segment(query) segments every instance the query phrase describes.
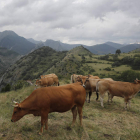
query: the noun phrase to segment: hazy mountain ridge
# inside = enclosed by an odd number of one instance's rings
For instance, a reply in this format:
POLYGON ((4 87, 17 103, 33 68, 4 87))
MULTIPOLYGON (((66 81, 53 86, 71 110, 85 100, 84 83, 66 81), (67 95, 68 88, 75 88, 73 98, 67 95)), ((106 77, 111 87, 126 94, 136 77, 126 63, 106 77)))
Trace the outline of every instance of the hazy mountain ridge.
POLYGON ((85 47, 94 54, 104 54, 113 53, 114 54, 116 50, 117 49, 109 45, 104 43, 105 44, 100 44, 89 47, 85 47))
POLYGON ((140 48, 140 44, 130 44, 128 45, 127 45, 121 48, 120 49, 122 53, 125 52, 126 53, 140 48))
POLYGON ((0 35, 0 46, 3 47, 8 48, 6 49, 12 50, 22 55, 28 54, 33 48, 35 48, 36 45, 32 43, 23 37, 19 36, 15 33, 12 31, 3 31, 5 32, 1 32, 0 35))
POLYGON ((1 47, 5 47, 9 49, 13 50, 19 53, 20 54, 24 55, 29 53, 36 49, 37 49, 43 46, 48 46, 52 48, 57 51, 60 51, 71 50, 71 49, 81 45, 83 46, 92 52, 92 53, 97 54, 102 54, 115 53, 116 50, 119 49, 123 52, 128 52, 133 50, 137 48, 139 48, 139 44, 132 44, 124 46, 123 44, 116 43, 112 42, 108 42, 101 44, 90 46, 79 44, 71 44, 63 43, 60 41, 56 41, 49 39, 48 38, 45 42, 41 41, 37 41, 31 38, 30 39, 26 39, 23 37, 18 36, 17 34, 12 31, 3 31, 5 32, 0 32, 0 45, 1 47))
POLYGON ((125 45, 123 45, 118 43, 110 42, 109 42, 104 43, 106 44, 113 47, 117 49, 119 49, 125 45))

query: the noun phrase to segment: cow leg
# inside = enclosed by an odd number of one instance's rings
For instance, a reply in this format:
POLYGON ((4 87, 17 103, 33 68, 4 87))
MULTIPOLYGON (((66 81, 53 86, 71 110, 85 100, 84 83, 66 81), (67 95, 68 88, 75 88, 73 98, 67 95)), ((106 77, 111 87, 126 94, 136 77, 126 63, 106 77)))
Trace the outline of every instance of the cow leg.
POLYGON ((86 100, 85 101, 87 102, 88 91, 87 93, 86 91, 86 100))
POLYGON ((111 104, 113 101, 112 100, 114 96, 112 94, 111 96, 111 104))
POLYGON ((75 123, 77 115, 77 110, 75 105, 71 110, 73 115, 73 118, 72 127, 75 123))
POLYGON ((111 94, 108 92, 108 105, 109 103, 109 102, 111 94))
POLYGON ((129 108, 131 108, 131 101, 129 99, 128 104, 129 102, 129 108))
POLYGON ((89 94, 89 98, 88 103, 90 103, 90 98, 92 94, 92 91, 90 91, 89 94))
POLYGON ((48 115, 46 117, 45 128, 47 131, 48 127, 48 115))
POLYGON ((104 107, 103 102, 104 95, 103 93, 100 97, 101 106, 104 107))
POLYGON ((125 106, 124 105, 125 110, 127 110, 127 106, 128 100, 127 98, 124 98, 125 106))
POLYGON ((114 96, 108 92, 108 105, 109 103, 110 98, 111 100, 111 104, 112 102, 112 100, 114 96))
POLYGON ((42 114, 41 117, 41 127, 39 135, 40 133, 40 136, 43 132, 43 127, 45 124, 45 128, 47 131, 48 127, 48 112, 46 112, 42 114))
POLYGON ((97 95, 96 101, 98 101, 99 95, 99 94, 96 90, 96 97, 97 95))
POLYGON ((76 107, 78 108, 79 118, 80 122, 80 126, 82 126, 82 107, 80 106, 76 107))

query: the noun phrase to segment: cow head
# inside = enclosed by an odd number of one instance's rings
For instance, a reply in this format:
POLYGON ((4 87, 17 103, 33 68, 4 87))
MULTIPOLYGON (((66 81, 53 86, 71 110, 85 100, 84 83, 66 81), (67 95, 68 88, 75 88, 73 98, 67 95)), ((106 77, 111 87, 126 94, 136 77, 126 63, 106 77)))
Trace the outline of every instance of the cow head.
POLYGON ((89 75, 88 77, 86 76, 79 77, 79 75, 76 80, 78 81, 76 82, 81 82, 83 87, 86 88, 86 84, 89 80, 89 75))
POLYGON ((22 118, 24 115, 28 114, 28 110, 23 108, 22 108, 20 104, 16 102, 13 102, 16 104, 12 106, 14 106, 14 108, 11 120, 13 122, 15 122, 22 118))
POLYGON ((134 80, 134 83, 137 83, 135 84, 140 83, 140 79, 139 81, 136 77, 136 80, 134 80))
POLYGON ((35 86, 39 86, 41 82, 39 79, 36 79, 36 81, 35 86))

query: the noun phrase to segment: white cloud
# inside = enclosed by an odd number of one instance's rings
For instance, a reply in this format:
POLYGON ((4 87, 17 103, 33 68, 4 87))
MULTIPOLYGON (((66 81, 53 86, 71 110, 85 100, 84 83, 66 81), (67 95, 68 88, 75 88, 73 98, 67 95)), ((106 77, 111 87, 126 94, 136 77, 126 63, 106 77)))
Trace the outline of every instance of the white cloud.
POLYGON ((102 43, 108 41, 112 41, 120 43, 129 43, 130 41, 134 42, 140 38, 140 19, 139 15, 140 11, 139 4, 140 6, 140 0, 119 0, 115 1, 109 0, 73 0, 69 1, 63 0, 19 0, 2 0, 0 3, 0 32, 7 30, 14 30, 17 34, 26 38, 33 38, 37 40, 43 40, 50 39, 59 40, 66 43, 79 43, 88 45, 92 45, 98 43, 102 43))

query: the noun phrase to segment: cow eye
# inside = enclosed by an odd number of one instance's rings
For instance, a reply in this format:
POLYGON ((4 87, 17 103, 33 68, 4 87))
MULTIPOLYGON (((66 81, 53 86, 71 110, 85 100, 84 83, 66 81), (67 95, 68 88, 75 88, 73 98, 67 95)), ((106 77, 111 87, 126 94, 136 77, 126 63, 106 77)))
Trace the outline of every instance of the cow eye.
POLYGON ((16 114, 18 112, 16 111, 13 113, 16 114))

